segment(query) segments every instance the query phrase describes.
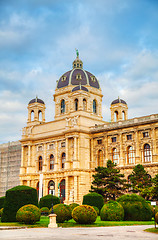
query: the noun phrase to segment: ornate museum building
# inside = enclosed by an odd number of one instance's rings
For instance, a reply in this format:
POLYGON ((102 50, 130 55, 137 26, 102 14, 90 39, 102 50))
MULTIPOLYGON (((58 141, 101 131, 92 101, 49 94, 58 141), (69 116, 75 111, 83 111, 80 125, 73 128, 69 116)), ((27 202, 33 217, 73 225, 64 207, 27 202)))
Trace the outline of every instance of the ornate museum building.
POLYGON ((152 177, 158 173, 158 114, 138 118, 128 119, 128 108, 127 103, 123 100, 118 98, 111 103, 111 122, 105 122, 102 118, 102 92, 97 78, 89 72, 84 70, 82 61, 77 57, 73 63, 73 69, 63 74, 57 82, 54 96, 55 106, 55 120, 50 122, 45 122, 45 102, 37 97, 29 102, 28 107, 28 115, 27 126, 23 128, 21 143, 22 148, 21 153, 20 184, 26 185, 39 189, 39 197, 52 193, 59 197, 67 204, 72 202, 81 203, 83 195, 89 192, 92 180, 92 176, 97 166, 106 166, 106 162, 110 159, 117 164, 126 177, 131 174, 133 167, 137 164, 141 163, 152 177))

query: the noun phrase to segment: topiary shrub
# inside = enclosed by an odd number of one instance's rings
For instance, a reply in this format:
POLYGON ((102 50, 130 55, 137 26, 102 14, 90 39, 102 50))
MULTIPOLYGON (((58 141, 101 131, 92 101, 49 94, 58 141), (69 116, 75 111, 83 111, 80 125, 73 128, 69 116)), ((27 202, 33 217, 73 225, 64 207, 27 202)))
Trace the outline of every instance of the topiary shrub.
POLYGON ((6 195, 4 203, 4 208, 1 220, 3 222, 16 222, 16 214, 19 209, 23 206, 27 204, 32 204, 38 206, 37 190, 33 188, 26 186, 25 186, 21 185, 23 186, 18 186, 13 188, 6 191, 6 195))
POLYGON ((33 224, 40 220, 41 213, 40 209, 36 206, 31 204, 27 205, 26 205, 22 207, 17 211, 16 218, 18 222, 24 222, 26 224, 33 224))
POLYGON ((86 205, 82 205, 80 206, 79 206, 73 209, 72 213, 72 217, 77 223, 84 224, 90 224, 95 222, 97 217, 97 213, 92 206, 86 205))
POLYGON ((104 204, 103 196, 97 193, 90 193, 83 196, 83 203, 81 204, 85 205, 96 206, 100 211, 104 204))
POLYGON ((3 212, 3 208, 1 208, 0 211, 0 217, 1 217, 3 212))
POLYGON ((124 220, 141 221, 150 221, 152 217, 153 213, 151 208, 144 198, 135 194, 130 194, 132 195, 126 194, 128 195, 124 195, 118 198, 117 201, 123 206, 124 210, 124 220))
POLYGON ((71 203, 70 205, 69 203, 69 208, 71 212, 71 215, 73 210, 73 209, 78 206, 80 205, 76 203, 71 203))
POLYGON ((49 208, 45 207, 43 207, 39 210, 41 211, 41 215, 48 215, 49 213, 49 208))
POLYGON ((95 206, 92 206, 97 213, 98 216, 100 213, 99 209, 95 206))
POLYGON ((102 221, 120 221, 124 219, 124 210, 121 204, 115 201, 109 201, 109 202, 105 204, 102 208, 100 212, 100 217, 102 221))
POLYGON ((71 219, 71 212, 69 208, 70 207, 65 204, 58 204, 54 206, 53 209, 55 214, 57 215, 56 220, 58 223, 64 223, 62 222, 67 221, 71 219))
POLYGON ((0 198, 0 209, 4 207, 5 196, 1 197, 0 198))
MULTIPOLYGON (((39 202, 39 206, 40 208, 45 207, 49 208, 50 209, 52 205, 52 195, 50 194, 48 195, 47 195, 41 198, 39 202)), ((60 199, 58 197, 54 196, 53 197, 53 205, 60 204, 60 199)))

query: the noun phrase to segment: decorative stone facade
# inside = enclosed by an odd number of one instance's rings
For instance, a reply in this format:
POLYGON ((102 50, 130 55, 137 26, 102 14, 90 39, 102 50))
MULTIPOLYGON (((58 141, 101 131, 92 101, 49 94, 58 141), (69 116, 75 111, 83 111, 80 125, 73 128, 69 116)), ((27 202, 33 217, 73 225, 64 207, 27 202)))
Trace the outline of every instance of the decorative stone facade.
POLYGON ((73 64, 73 69, 63 74, 57 83, 54 96, 55 106, 55 120, 50 122, 45 122, 45 105, 43 101, 37 98, 30 101, 28 105, 28 119, 27 126, 23 129, 23 133, 21 141, 22 149, 21 153, 22 157, 20 172, 20 183, 26 185, 39 189, 39 197, 51 193, 61 197, 66 204, 73 202, 81 204, 83 195, 89 192, 92 180, 92 176, 97 166, 105 166, 108 158, 117 163, 117 167, 128 177, 136 164, 141 163, 153 177, 158 171, 158 129, 158 115, 153 115, 140 118, 128 119, 128 110, 127 103, 119 98, 112 102, 111 107, 111 123, 102 120, 102 92, 98 81, 94 75, 84 70, 82 61, 77 57, 73 64), (40 114, 42 115, 40 120, 40 114))

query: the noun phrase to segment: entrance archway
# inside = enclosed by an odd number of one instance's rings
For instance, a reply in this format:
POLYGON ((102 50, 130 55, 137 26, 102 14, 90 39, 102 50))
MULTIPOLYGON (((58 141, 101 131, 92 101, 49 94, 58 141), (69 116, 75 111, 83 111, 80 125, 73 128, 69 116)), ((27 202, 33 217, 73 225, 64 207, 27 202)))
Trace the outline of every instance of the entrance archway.
POLYGON ((48 187, 48 194, 55 195, 55 183, 52 179, 50 182, 49 180, 48 187))

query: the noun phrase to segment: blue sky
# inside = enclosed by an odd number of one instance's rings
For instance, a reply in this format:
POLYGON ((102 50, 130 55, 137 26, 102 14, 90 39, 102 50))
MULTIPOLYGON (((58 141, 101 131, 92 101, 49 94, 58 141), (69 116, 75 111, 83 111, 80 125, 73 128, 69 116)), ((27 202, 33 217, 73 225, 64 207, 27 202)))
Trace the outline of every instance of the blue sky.
POLYGON ((27 105, 29 101, 37 95, 46 102, 46 121, 50 121, 54 119, 54 111, 53 94, 56 86, 56 82, 62 74, 72 68, 72 63, 76 56, 75 52, 75 48, 79 49, 80 56, 84 65, 84 69, 93 73, 98 79, 102 88, 103 98, 103 119, 110 122, 110 103, 119 96, 128 103, 129 111, 129 118, 137 117, 151 114, 158 113, 158 20, 158 0, 152 0, 77 0, 1 0, 0 3, 0 133, 0 143, 18 140, 21 138, 21 129, 26 125, 27 117, 27 105))

